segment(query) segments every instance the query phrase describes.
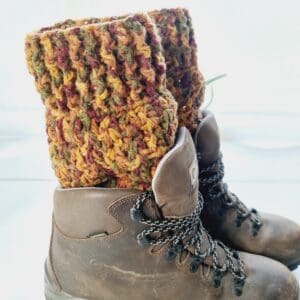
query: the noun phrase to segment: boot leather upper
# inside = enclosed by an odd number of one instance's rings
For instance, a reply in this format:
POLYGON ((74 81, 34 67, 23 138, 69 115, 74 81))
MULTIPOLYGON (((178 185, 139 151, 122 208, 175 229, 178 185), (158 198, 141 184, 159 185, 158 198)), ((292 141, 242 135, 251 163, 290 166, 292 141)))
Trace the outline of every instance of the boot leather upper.
MULTIPOLYGON (((209 261, 202 265, 196 273, 190 273, 188 267, 190 256, 189 251, 183 255, 178 255, 174 263, 165 259, 166 246, 141 248, 137 243, 136 237, 146 226, 132 221, 130 217, 130 210, 140 192, 132 190, 99 188, 90 188, 65 189, 57 188, 54 195, 53 228, 49 256, 46 268, 56 288, 76 297, 84 299, 99 299, 103 300, 118 299, 138 300, 143 299, 181 300, 186 299, 239 299, 250 300, 298 299, 298 285, 294 277, 283 265, 270 259, 241 252, 244 261, 247 277, 242 297, 235 297, 233 289, 233 279, 231 274, 225 274, 220 287, 216 289, 211 286, 211 265, 209 261)), ((165 216, 183 216, 190 213, 196 204, 196 195, 197 183, 194 178, 198 171, 195 165, 195 151, 192 139, 188 131, 184 129, 179 132, 178 141, 167 158, 161 161, 156 175, 153 181, 153 189, 156 203, 146 203, 145 213, 154 217, 165 216)))
MULTIPOLYGON (((235 225, 235 220, 238 212, 234 209, 222 210, 222 216, 217 213, 220 207, 213 207, 221 205, 206 198, 204 188, 200 186, 200 192, 202 192, 204 197, 204 208, 202 212, 203 220, 204 224, 213 236, 223 241, 233 248, 248 252, 264 255, 280 261, 290 267, 300 263, 300 226, 294 222, 283 217, 264 213, 259 213, 263 224, 255 237, 251 232, 252 226, 251 221, 247 218, 242 224, 240 228, 235 225)), ((203 114, 204 117, 199 124, 194 139, 197 151, 200 153, 200 162, 199 167, 207 165, 211 163, 217 159, 220 153, 220 138, 217 123, 212 113, 206 110, 203 114)), ((232 193, 228 192, 228 196, 233 202, 235 197, 232 193)), ((222 189, 222 184, 219 188, 222 189)))

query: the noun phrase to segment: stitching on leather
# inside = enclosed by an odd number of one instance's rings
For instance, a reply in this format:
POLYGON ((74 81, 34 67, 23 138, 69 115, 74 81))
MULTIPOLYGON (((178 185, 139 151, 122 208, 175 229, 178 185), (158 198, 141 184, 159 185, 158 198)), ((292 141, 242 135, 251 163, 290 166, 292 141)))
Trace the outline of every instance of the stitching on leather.
POLYGON ((121 230, 117 233, 114 234, 119 234, 124 231, 124 225, 122 225, 122 224, 117 213, 117 209, 125 203, 128 202, 132 202, 135 200, 136 194, 131 194, 133 195, 128 195, 123 197, 112 203, 111 204, 108 208, 108 211, 111 216, 122 226, 121 230))
POLYGON ((124 232, 124 226, 120 221, 116 213, 116 209, 120 206, 128 201, 130 201, 134 200, 135 193, 130 195, 127 195, 120 198, 111 204, 108 208, 108 212, 118 223, 121 227, 121 229, 115 233, 106 236, 92 237, 94 238, 88 237, 81 238, 77 237, 73 237, 63 232, 63 230, 58 226, 53 215, 53 227, 55 226, 57 230, 64 239, 66 239, 76 241, 83 241, 81 242, 87 241, 91 241, 102 242, 110 240, 118 236, 122 233, 124 232))

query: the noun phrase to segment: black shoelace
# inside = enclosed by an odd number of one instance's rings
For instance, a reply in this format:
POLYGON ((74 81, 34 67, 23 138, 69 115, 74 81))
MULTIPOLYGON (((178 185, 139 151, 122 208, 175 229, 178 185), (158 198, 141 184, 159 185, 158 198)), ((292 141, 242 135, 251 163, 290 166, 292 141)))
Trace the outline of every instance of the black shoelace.
POLYGON ((204 263, 206 258, 211 257, 213 273, 212 280, 212 285, 217 289, 221 284, 222 278, 228 270, 231 273, 234 279, 235 292, 237 296, 241 296, 246 276, 242 260, 237 252, 229 249, 222 242, 213 240, 206 230, 203 228, 200 216, 201 211, 203 207, 203 199, 199 193, 199 200, 197 205, 193 212, 189 215, 184 217, 178 218, 150 219, 143 212, 143 203, 148 199, 154 200, 154 196, 152 192, 144 192, 138 196, 137 200, 130 212, 131 218, 134 221, 148 226, 137 236, 138 245, 143 246, 154 246, 168 244, 168 248, 166 252, 166 259, 170 261, 174 260, 179 255, 184 251, 189 251, 191 246, 194 250, 191 256, 189 269, 193 274, 199 269, 200 265, 204 263), (218 246, 222 248, 226 256, 225 262, 221 265, 218 258, 217 250, 218 246), (203 240, 205 237, 208 242, 208 246, 205 251, 201 250, 203 247, 203 240))
MULTIPOLYGON (((224 209, 236 209, 237 213, 235 223, 237 227, 241 226, 245 220, 249 219, 252 223, 252 232, 253 236, 257 236, 258 232, 263 225, 260 217, 256 209, 249 210, 239 199, 235 194, 231 193, 232 197, 230 198, 227 184, 223 182, 224 174, 224 165, 222 161, 222 155, 220 155, 218 159, 210 164, 205 166, 200 165, 199 172, 199 185, 203 188, 205 197, 205 201, 220 201, 222 205, 220 212, 221 215, 224 209)), ((201 154, 198 154, 199 161, 201 161, 201 154)))

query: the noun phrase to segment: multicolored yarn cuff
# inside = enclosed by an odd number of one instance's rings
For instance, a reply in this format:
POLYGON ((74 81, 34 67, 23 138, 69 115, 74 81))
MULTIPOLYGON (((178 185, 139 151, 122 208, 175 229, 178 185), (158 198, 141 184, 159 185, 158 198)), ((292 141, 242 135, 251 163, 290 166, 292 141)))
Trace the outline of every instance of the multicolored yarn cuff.
POLYGON ((198 68, 197 55, 197 47, 191 19, 188 10, 179 8, 173 9, 166 9, 150 12, 149 14, 154 20, 159 30, 163 46, 167 69, 167 87, 171 92, 178 104, 178 115, 180 126, 184 126, 193 131, 197 126, 199 118, 199 109, 203 101, 205 88, 204 79, 198 68))
POLYGON ((79 21, 68 21, 39 31, 27 36, 25 49, 29 72, 34 76, 37 90, 41 94, 46 110, 46 125, 49 143, 49 150, 54 170, 63 187, 93 186, 99 184, 112 187, 134 188, 144 190, 150 188, 152 178, 159 161, 173 144, 177 126, 177 105, 171 94, 166 88, 166 68, 159 37, 155 25, 147 14, 137 14, 124 18, 94 19, 79 21))
MULTIPOLYGON (((171 92, 178 104, 178 112, 179 124, 188 128, 192 131, 197 127, 199 116, 199 109, 203 101, 205 85, 204 84, 204 79, 198 68, 197 55, 197 48, 191 18, 187 9, 180 8, 168 9, 156 10, 148 13, 156 25, 160 36, 167 69, 166 73, 167 79, 167 87, 171 92)), ((68 20, 58 23, 51 27, 46 27, 40 30, 40 32, 61 29, 66 29, 75 26, 82 26, 87 24, 100 23, 126 18, 127 16, 119 17, 94 18, 74 20, 68 20)))

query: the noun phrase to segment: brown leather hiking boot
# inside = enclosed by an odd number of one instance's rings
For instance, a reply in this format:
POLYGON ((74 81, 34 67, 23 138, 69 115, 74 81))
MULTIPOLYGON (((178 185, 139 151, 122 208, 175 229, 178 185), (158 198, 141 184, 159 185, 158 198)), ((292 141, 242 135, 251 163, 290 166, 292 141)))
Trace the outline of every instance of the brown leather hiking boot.
POLYGON ((49 255, 46 265, 46 300, 73 299, 129 300, 154 299, 171 300, 200 299, 204 300, 213 299, 274 300, 299 299, 298 284, 291 272, 284 265, 270 259, 250 254, 234 252, 219 242, 213 240, 202 226, 200 216, 203 202, 198 192, 198 167, 193 141, 188 130, 181 128, 175 145, 160 162, 152 182, 152 192, 143 193, 130 189, 86 188, 56 189, 54 197, 53 227, 49 255))
POLYGON ((275 259, 285 264, 291 269, 295 269, 300 263, 300 226, 293 222, 285 218, 279 216, 262 213, 258 213, 255 209, 250 210, 239 200, 237 196, 229 191, 227 185, 223 183, 224 169, 220 152, 220 140, 217 123, 211 112, 205 111, 196 131, 194 139, 198 156, 199 166, 199 188, 204 198, 204 208, 202 212, 202 220, 205 226, 213 237, 221 240, 226 244, 235 249, 262 255, 275 259))

